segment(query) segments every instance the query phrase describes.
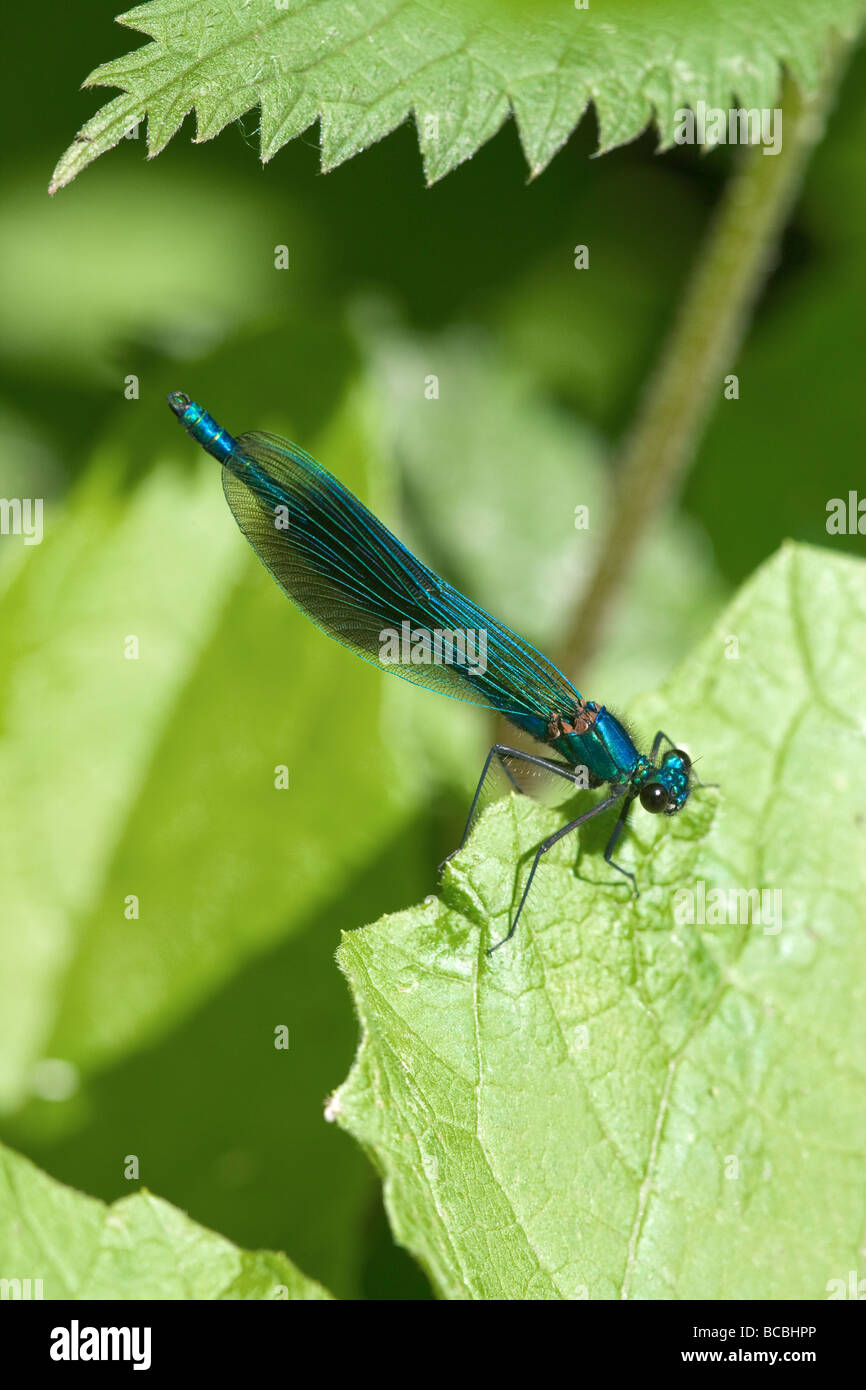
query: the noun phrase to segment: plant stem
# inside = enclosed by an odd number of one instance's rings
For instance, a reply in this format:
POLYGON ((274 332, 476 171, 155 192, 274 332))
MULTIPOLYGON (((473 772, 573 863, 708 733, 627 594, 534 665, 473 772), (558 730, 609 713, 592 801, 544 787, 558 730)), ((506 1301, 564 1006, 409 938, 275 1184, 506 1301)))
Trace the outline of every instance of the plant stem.
POLYGON ((822 83, 812 98, 803 98, 789 78, 783 86, 783 149, 775 156, 765 155, 760 147, 749 147, 722 197, 663 354, 650 379, 631 431, 624 444, 612 508, 613 520, 564 648, 561 666, 566 673, 583 673, 595 649, 604 625, 646 533, 693 458, 705 423, 722 392, 723 375, 735 360, 747 328, 751 312, 776 255, 783 228, 802 183, 809 154, 821 138, 849 45, 839 42, 828 56, 822 83))

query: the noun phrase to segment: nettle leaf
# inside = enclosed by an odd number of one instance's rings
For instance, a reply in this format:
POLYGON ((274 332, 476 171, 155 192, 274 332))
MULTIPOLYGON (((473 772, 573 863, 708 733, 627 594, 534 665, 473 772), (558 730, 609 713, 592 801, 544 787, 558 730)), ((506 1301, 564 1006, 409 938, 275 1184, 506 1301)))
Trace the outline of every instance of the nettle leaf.
POLYGON ((304 1274, 282 1254, 266 1251, 248 1252, 195 1222, 171 1204, 143 1190, 108 1205, 59 1183, 12 1150, 0 1146, 0 1268, 14 1291, 10 1296, 52 1299, 293 1300, 328 1300, 332 1295, 304 1274), (20 1292, 13 1281, 21 1281, 20 1292))
POLYGON ((866 834, 861 771, 866 722, 862 653, 866 644, 866 565, 811 548, 788 546, 752 579, 662 693, 636 706, 645 733, 660 725, 697 756, 706 787, 671 824, 636 811, 621 857, 636 868, 642 892, 636 900, 601 858, 609 823, 563 839, 541 866, 515 941, 488 958, 484 948, 504 934, 515 897, 516 869, 562 818, 520 797, 497 802, 444 879, 442 897, 346 936, 339 955, 364 1028, 360 1054, 330 1108, 368 1150, 384 1176, 386 1201, 396 1237, 422 1261, 442 1295, 454 1298, 821 1298, 861 1260, 866 1132, 866 897, 866 834), (734 892, 765 891, 759 920, 734 892))
POLYGON ((95 70, 86 84, 121 88, 121 93, 84 126, 56 168, 50 190, 59 189, 146 117, 150 155, 160 152, 192 109, 197 113, 197 141, 207 140, 255 106, 261 110, 261 152, 263 161, 319 120, 323 168, 330 169, 415 117, 427 181, 433 182, 471 156, 513 113, 531 173, 538 174, 565 142, 592 101, 599 119, 601 151, 633 139, 655 120, 662 148, 673 141, 676 110, 701 100, 726 107, 735 95, 747 107, 775 106, 783 63, 807 92, 815 87, 825 46, 834 30, 853 34, 863 14, 863 0, 765 0, 759 12, 745 0, 716 0, 698 7, 685 0, 648 4, 643 0, 595 0, 587 8, 545 0, 362 0, 350 6, 339 0, 245 0, 203 0, 183 7, 174 0, 154 0, 118 18, 154 41, 95 70))

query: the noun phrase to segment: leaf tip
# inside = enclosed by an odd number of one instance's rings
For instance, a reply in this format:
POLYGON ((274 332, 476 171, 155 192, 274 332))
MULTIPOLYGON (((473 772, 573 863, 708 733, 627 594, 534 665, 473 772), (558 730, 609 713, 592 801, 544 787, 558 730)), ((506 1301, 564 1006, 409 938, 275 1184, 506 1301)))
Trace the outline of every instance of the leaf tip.
POLYGON ((343 1113, 343 1107, 341 1094, 339 1088, 330 1094, 325 1100, 323 1108, 323 1118, 328 1123, 334 1123, 343 1113))

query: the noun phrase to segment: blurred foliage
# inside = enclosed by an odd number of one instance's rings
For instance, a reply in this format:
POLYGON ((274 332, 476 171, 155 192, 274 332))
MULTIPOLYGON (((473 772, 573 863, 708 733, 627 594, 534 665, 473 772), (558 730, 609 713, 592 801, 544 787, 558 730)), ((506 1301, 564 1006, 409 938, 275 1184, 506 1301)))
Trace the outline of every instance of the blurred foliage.
MULTIPOLYGON (((217 475, 179 432, 163 404, 169 388, 199 397, 232 429, 276 429, 306 444, 470 594, 541 642, 556 641, 603 526, 610 466, 730 165, 727 153, 654 155, 649 136, 599 161, 591 116, 532 185, 512 126, 436 187, 423 187, 414 132, 407 127, 324 178, 313 129, 260 168, 254 116, 198 148, 177 137, 153 165, 133 138, 52 202, 44 191, 56 151, 100 101, 74 89, 105 44, 115 6, 96 0, 74 13, 55 3, 11 9, 4 22, 11 52, 40 52, 40 102, 23 63, 6 73, 7 144, 0 205, 0 276, 6 309, 0 337, 0 491, 46 497, 46 540, 37 548, 0 536, 0 753, 5 771, 2 1076, 5 1136, 54 1176, 109 1201, 127 1192, 122 1155, 139 1152, 145 1184, 242 1247, 282 1249, 338 1296, 424 1296, 424 1280, 387 1236, 374 1172, 353 1142, 322 1121, 322 1101, 347 1073, 358 1030, 333 958, 339 933, 430 893, 437 861, 453 846, 489 728, 481 714, 383 679, 305 625, 252 562, 223 505, 217 475), (54 1057, 73 1064, 78 1088, 52 1099, 40 1085, 40 1063, 54 1057), (145 635, 140 662, 121 659, 127 633, 145 635), (437 403, 423 400, 423 377, 442 371, 437 403), (273 791, 273 767, 289 763, 291 791, 273 791), (574 244, 591 246, 591 270, 573 270, 574 244), (289 1053, 273 1052, 275 1024, 291 1029, 289 1053), (576 504, 591 504, 591 530, 574 530, 576 504), (141 920, 124 920, 123 900, 140 894, 141 920), (290 246, 291 269, 274 270, 274 247, 290 246), (128 375, 139 377, 140 399, 123 398, 128 375)), ((864 536, 827 536, 826 501, 859 485, 866 273, 863 56, 857 56, 739 362, 740 400, 720 402, 676 511, 657 527, 595 672, 570 672, 581 689, 619 705, 671 668, 730 591, 787 536, 864 554, 864 536)))

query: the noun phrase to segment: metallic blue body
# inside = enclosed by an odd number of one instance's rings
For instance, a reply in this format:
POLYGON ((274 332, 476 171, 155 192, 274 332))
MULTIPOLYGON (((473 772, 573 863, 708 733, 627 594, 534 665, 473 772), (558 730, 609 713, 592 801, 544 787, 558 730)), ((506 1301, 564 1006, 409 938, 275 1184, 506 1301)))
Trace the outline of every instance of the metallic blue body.
POLYGON ((601 707, 593 725, 585 734, 569 733, 550 741, 550 746, 559 751, 571 766, 586 766, 598 781, 616 783, 630 781, 642 757, 624 727, 609 711, 601 707))

